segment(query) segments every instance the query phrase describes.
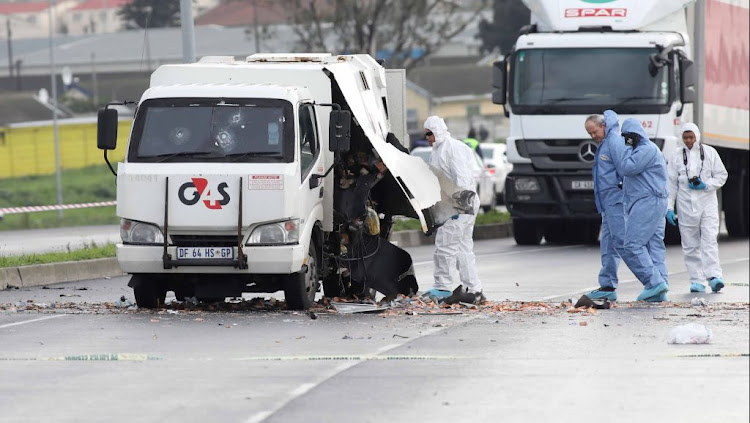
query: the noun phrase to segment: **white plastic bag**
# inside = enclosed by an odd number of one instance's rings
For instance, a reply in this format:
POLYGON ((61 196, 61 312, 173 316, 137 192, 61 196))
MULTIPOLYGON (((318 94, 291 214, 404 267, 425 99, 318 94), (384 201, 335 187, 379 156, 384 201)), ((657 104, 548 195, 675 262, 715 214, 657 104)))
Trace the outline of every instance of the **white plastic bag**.
POLYGON ((712 334, 711 330, 703 325, 694 323, 687 324, 676 327, 670 331, 668 343, 673 344, 708 344, 712 338, 712 334))

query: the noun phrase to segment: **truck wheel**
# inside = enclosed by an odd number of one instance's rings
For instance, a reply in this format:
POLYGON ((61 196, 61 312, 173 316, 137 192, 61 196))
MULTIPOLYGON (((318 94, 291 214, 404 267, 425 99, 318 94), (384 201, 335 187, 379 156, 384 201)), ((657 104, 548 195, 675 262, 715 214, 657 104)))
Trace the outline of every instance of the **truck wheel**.
POLYGON ((315 296, 318 290, 319 284, 317 253, 313 243, 308 250, 307 265, 307 271, 301 271, 284 277, 284 294, 288 309, 297 310, 305 310, 309 308, 313 305, 315 296))
POLYGON ((565 234, 564 226, 559 222, 556 221, 547 225, 544 229, 544 237, 547 243, 552 244, 561 244, 566 241, 565 234))
POLYGON ((513 219, 512 221, 514 238, 518 245, 538 245, 542 239, 543 233, 543 226, 537 222, 532 220, 525 220, 513 219))
POLYGON ((329 298, 338 297, 344 295, 344 290, 339 278, 339 274, 331 274, 324 278, 322 283, 324 296, 329 298))
MULTIPOLYGON (((673 226, 667 222, 666 224, 665 231, 664 243, 667 245, 677 245, 681 244, 681 238, 679 230, 679 226, 678 226, 673 226)), ((679 221, 678 224, 679 225, 679 221)))
POLYGON ((733 178, 730 178, 722 189, 723 191, 722 196, 725 201, 723 203, 725 222, 728 233, 731 237, 748 237, 750 226, 749 222, 750 216, 750 210, 748 210, 749 195, 747 181, 747 169, 737 169, 738 175, 733 178))
POLYGON ((152 280, 143 276, 138 275, 134 275, 133 278, 139 276, 137 283, 134 284, 133 288, 137 306, 140 308, 152 309, 164 306, 167 289, 161 281, 152 280))

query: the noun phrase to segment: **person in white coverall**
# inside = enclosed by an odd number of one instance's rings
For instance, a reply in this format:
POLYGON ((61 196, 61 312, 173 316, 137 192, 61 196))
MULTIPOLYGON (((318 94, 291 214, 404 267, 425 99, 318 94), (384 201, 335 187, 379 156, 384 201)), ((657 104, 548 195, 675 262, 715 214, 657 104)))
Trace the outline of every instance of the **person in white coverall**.
POLYGON ((697 126, 691 122, 683 125, 682 134, 683 145, 677 149, 668 166, 668 209, 667 220, 673 226, 679 224, 682 246, 685 257, 685 263, 691 283, 690 292, 705 292, 706 280, 713 292, 717 292, 724 287, 718 253, 719 210, 716 191, 723 186, 727 179, 728 174, 715 148, 700 143, 701 134, 697 126))
MULTIPOLYGON (((479 201, 475 194, 473 203, 474 214, 459 214, 454 216, 437 230, 435 241, 434 266, 434 287, 425 292, 424 296, 451 304, 461 302, 476 304, 484 300, 482 293, 482 286, 477 273, 475 256, 473 252, 473 232, 476 216, 479 209, 479 201), (452 281, 450 272, 457 266, 462 285, 451 292, 452 281)), ((472 149, 462 141, 452 138, 443 119, 437 116, 429 116, 424 124, 425 137, 433 149, 430 159, 430 165, 442 171, 459 187, 465 190, 476 192, 475 184, 471 164, 474 159, 472 149)))

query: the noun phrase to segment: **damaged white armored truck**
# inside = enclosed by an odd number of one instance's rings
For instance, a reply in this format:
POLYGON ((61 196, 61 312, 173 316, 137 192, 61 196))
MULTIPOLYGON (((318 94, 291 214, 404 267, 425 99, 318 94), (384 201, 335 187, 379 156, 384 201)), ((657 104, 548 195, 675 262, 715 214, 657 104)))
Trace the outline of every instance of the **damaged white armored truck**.
MULTIPOLYGON (((125 159, 117 167, 117 214, 121 219, 121 243, 116 246, 121 269, 133 275, 130 282, 139 307, 155 308, 163 303, 168 290, 178 298, 195 297, 205 302, 240 296, 245 292, 275 292, 283 289, 288 308, 308 309, 322 283, 326 295, 372 295, 374 289, 386 295, 417 292, 409 254, 387 241, 394 215, 418 218, 428 233, 446 219, 439 180, 422 160, 408 155, 397 139, 405 139, 404 70, 386 70, 368 55, 334 56, 326 54, 255 54, 240 62, 230 57, 204 57, 198 63, 160 66, 151 76, 150 88, 144 93, 137 107, 125 159)), ((107 107, 99 112, 98 146, 106 151, 115 147, 117 111, 107 107)))

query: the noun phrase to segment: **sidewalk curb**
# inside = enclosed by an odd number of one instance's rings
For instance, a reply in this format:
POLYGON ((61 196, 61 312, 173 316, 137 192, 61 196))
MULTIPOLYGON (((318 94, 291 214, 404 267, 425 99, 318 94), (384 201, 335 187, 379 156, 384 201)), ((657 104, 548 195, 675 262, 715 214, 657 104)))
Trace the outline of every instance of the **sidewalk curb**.
MULTIPOLYGON (((4 268, 0 268, 0 290, 6 289, 10 286, 19 288, 107 277, 124 275, 115 257, 98 259, 4 268)), ((390 241, 402 248, 434 244, 434 236, 426 236, 419 230, 409 230, 392 233, 390 241)), ((474 229, 473 240, 504 238, 512 236, 512 225, 508 223, 477 226, 474 229)))
POLYGON ((20 288, 66 282, 100 278, 110 276, 117 276, 124 275, 115 257, 98 259, 55 263, 5 268, 0 268, 0 290, 6 289, 11 286, 20 288))

